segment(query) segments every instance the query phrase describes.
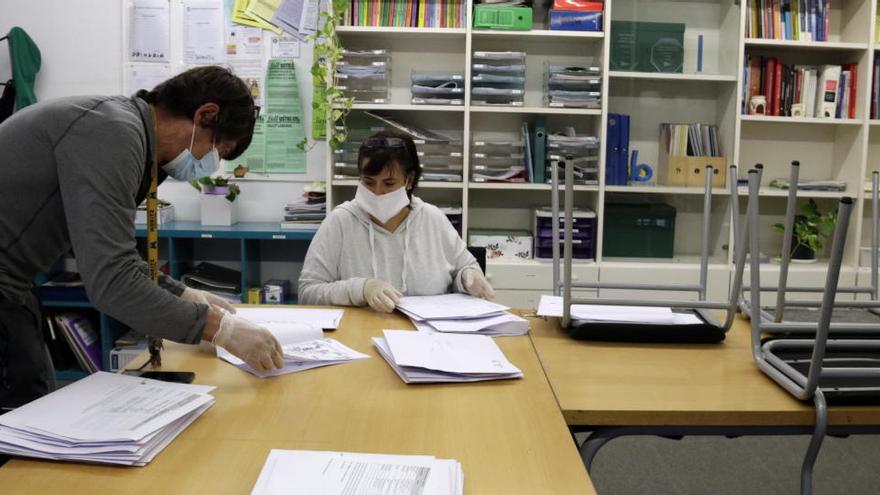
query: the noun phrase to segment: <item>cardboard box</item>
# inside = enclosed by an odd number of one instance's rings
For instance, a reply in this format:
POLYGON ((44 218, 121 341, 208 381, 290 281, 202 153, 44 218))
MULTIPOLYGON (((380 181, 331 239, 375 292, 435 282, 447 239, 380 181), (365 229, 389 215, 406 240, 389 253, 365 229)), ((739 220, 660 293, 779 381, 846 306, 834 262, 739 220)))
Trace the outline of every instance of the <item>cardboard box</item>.
POLYGON ((527 260, 532 258, 532 245, 533 243, 531 234, 527 231, 483 230, 471 230, 469 233, 469 238, 468 242, 469 246, 480 247, 486 248, 486 258, 506 261, 527 260))
POLYGON ((669 186, 704 187, 705 167, 710 164, 713 168, 713 174, 712 187, 726 187, 727 161, 725 157, 708 157, 674 156, 662 153, 660 159, 660 169, 657 175, 658 184, 669 186))
POLYGON ((283 304, 287 297, 290 291, 289 280, 272 279, 263 283, 263 303, 268 304, 283 304))

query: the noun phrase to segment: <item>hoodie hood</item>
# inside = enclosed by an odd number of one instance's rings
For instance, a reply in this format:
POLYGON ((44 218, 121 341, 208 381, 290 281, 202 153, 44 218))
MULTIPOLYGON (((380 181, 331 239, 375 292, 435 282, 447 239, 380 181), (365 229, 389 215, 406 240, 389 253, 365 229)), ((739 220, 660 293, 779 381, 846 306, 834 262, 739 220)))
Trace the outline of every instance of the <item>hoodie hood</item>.
POLYGON ((409 250, 410 230, 407 225, 423 212, 425 203, 413 194, 409 204, 411 211, 394 233, 390 232, 377 225, 371 220, 370 216, 354 199, 343 203, 336 207, 353 215, 364 228, 368 229, 372 276, 376 279, 378 271, 377 267, 378 257, 376 251, 375 240, 376 230, 380 229, 381 235, 403 235, 404 245, 402 275, 402 292, 406 295, 408 268, 411 262, 408 258, 409 250))

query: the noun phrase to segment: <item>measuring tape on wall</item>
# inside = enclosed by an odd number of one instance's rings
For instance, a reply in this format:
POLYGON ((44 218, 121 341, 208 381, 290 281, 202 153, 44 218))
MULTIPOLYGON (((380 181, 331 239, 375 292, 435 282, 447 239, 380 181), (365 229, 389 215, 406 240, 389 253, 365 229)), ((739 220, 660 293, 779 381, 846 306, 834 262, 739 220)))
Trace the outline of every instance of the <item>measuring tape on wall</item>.
MULTIPOLYGON (((157 152, 149 152, 152 156, 150 188, 147 197, 147 256, 150 278, 154 284, 158 284, 158 222, 157 218, 158 204, 157 194, 158 184, 158 159, 157 152)), ((162 339, 149 338, 150 364, 155 367, 161 366, 161 359, 162 339)), ((154 133, 154 139, 158 139, 157 117, 155 107, 149 104, 154 133)))

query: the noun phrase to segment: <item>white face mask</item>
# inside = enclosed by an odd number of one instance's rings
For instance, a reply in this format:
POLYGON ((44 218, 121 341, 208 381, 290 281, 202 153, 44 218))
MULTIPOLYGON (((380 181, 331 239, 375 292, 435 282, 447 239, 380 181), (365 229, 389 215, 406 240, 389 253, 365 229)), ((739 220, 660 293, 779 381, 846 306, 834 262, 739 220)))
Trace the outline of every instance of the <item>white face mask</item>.
POLYGON ((400 212, 405 207, 411 203, 406 191, 406 187, 401 187, 394 191, 381 195, 376 195, 360 182, 357 187, 355 198, 355 202, 362 208, 376 219, 383 224, 400 212))
POLYGON ((219 168, 220 162, 219 152, 215 145, 211 150, 201 158, 195 158, 191 151, 194 142, 195 124, 193 124, 193 131, 189 148, 185 149, 176 157, 162 167, 165 172, 175 179, 182 181, 188 181, 209 176, 219 168))

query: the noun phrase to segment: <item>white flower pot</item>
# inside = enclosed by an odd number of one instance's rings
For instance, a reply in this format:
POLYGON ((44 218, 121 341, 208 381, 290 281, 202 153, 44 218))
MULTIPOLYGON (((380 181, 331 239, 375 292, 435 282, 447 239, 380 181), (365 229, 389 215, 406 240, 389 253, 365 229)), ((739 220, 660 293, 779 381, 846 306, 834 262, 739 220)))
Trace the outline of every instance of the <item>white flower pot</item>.
POLYGON ((237 222, 237 203, 228 201, 223 194, 206 194, 202 193, 200 199, 201 225, 226 226, 231 226, 237 222))

